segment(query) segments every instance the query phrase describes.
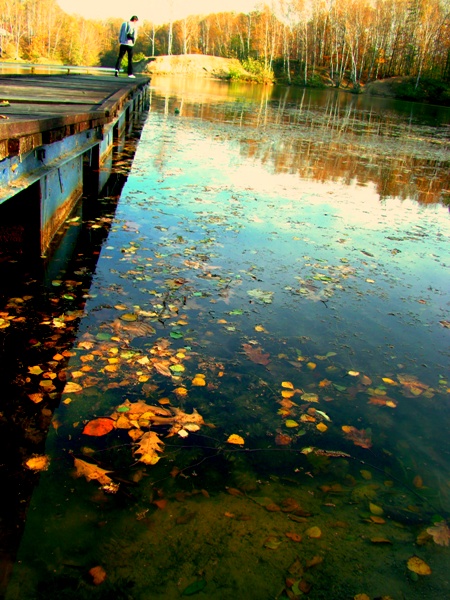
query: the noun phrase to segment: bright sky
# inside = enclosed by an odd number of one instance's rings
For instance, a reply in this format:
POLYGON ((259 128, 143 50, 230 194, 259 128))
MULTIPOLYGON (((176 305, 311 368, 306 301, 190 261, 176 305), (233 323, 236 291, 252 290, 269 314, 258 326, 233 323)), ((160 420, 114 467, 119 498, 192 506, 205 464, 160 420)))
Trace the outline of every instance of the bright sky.
MULTIPOLYGON (((141 21, 148 20, 157 24, 165 23, 170 20, 171 5, 173 5, 173 21, 189 15, 197 15, 233 11, 246 13, 252 10, 259 4, 264 4, 259 0, 130 0, 126 3, 121 0, 76 0, 57 0, 63 10, 69 14, 79 14, 85 18, 98 19, 106 19, 110 17, 119 17, 127 20, 134 14, 138 16, 141 21)), ((270 0, 265 1, 270 4, 270 0)))

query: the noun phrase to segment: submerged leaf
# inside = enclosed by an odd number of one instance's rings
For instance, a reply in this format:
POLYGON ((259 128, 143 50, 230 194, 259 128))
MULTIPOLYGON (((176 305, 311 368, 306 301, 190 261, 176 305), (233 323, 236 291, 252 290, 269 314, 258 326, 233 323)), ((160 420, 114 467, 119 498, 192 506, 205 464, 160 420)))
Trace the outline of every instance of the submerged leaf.
POLYGON ((422 575, 430 575, 432 571, 428 564, 417 556, 413 556, 408 559, 407 564, 408 569, 417 574, 422 575))
POLYGON ((445 546, 449 546, 450 538, 450 529, 447 524, 445 520, 443 520, 430 527, 426 529, 427 533, 431 535, 435 543, 439 545, 445 546))
POLYGON ((266 353, 263 353, 261 347, 256 347, 249 344, 243 344, 243 348, 245 353, 249 359, 253 362, 257 364, 266 365, 270 363, 270 354, 266 353))
POLYGON ((348 438, 353 441, 355 445, 368 449, 371 448, 372 444, 371 438, 369 434, 364 430, 359 430, 352 426, 342 426, 342 429, 348 438))
POLYGON ((108 475, 109 471, 101 468, 96 465, 87 462, 78 458, 74 458, 74 463, 76 470, 76 477, 84 476, 87 481, 97 480, 100 484, 105 485, 112 483, 112 479, 108 475))

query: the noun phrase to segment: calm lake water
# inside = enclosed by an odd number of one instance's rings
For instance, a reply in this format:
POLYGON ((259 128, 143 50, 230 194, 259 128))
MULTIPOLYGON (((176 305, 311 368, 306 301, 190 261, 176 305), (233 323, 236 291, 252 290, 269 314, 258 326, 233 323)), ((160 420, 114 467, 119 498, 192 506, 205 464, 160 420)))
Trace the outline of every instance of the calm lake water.
POLYGON ((450 515, 449 368, 450 109, 330 92, 165 79, 152 80, 150 107, 131 166, 125 157, 115 165, 124 186, 68 221, 65 236, 78 235, 71 260, 50 262, 44 277, 25 280, 1 312, 16 329, 33 313, 34 335, 24 335, 18 381, 28 393, 21 415, 27 428, 19 455, 24 464, 32 457, 50 461, 46 470, 31 462, 32 493, 18 555, 6 594, 6 599, 170 599, 188 595, 225 600, 290 598, 335 599, 443 600, 450 595, 449 565, 450 515))

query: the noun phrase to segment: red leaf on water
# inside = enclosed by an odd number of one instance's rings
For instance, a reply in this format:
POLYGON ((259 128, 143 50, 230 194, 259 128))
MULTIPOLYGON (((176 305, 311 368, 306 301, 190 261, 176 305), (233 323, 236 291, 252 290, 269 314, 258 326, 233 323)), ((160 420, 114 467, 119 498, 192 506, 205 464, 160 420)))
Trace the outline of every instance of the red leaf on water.
POLYGON ((105 435, 111 431, 115 428, 115 423, 111 418, 102 417, 89 421, 84 428, 82 433, 86 435, 95 436, 97 437, 105 435))

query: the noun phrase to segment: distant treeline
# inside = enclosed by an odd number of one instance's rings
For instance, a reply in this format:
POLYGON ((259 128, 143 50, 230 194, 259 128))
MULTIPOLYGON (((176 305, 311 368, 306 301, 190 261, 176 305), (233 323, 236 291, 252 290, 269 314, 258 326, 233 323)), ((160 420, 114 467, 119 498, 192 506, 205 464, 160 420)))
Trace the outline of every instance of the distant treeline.
MULTIPOLYGON (((189 16, 184 19, 157 26, 147 21, 141 23, 136 52, 139 57, 178 54, 198 53, 258 62, 268 72, 275 70, 278 77, 288 82, 313 84, 318 72, 326 75, 329 84, 339 86, 345 78, 356 88, 367 81, 394 76, 413 76, 417 82, 424 76, 450 82, 450 0, 271 0, 270 5, 261 3, 262 8, 248 13, 217 13, 206 16, 189 16)), ((117 50, 117 34, 121 19, 93 20, 66 14, 54 0, 0 0, 2 58, 52 63, 113 66, 117 50)))

